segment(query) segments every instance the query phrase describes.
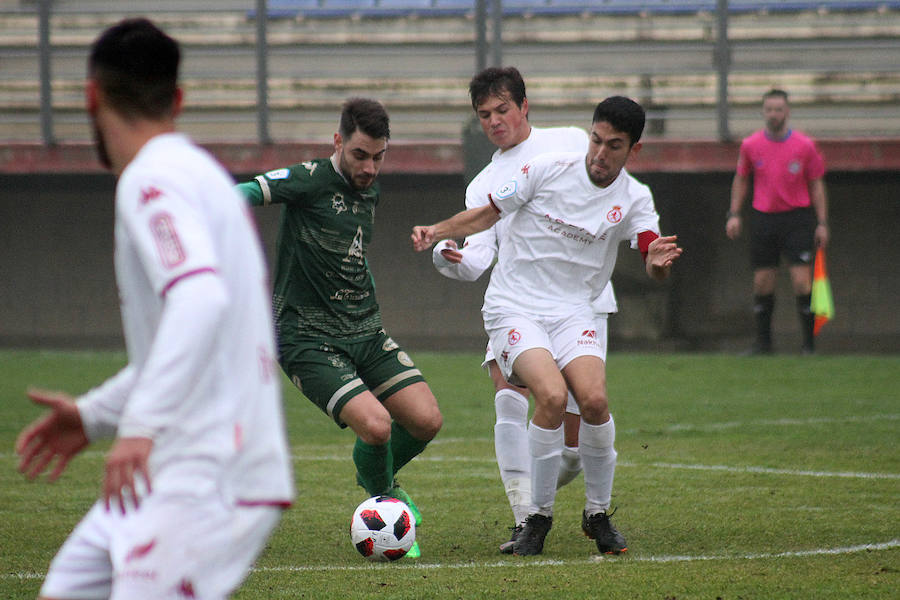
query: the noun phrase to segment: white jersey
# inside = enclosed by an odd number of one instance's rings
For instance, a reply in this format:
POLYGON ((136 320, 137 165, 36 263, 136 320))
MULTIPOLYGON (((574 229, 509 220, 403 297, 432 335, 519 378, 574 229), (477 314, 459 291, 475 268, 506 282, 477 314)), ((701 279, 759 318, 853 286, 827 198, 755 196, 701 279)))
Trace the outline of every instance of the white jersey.
MULTIPOLYGON (((466 191, 466 208, 470 209, 486 205, 490 194, 499 186, 514 177, 527 161, 541 153, 577 151, 586 154, 589 141, 585 131, 576 127, 565 127, 545 128, 532 127, 528 138, 508 150, 496 149, 490 161, 468 185, 466 191)), ((462 253, 464 257, 461 263, 451 264, 440 255, 441 244, 435 245, 434 262, 439 271, 447 277, 468 281, 473 281, 492 265, 497 256, 501 241, 505 237, 508 220, 502 220, 489 229, 467 237, 462 253)), ((592 306, 595 313, 604 314, 618 311, 611 282, 594 295, 592 306)))
POLYGON ((508 227, 508 233, 500 247, 499 259, 486 293, 483 311, 486 317, 510 312, 545 317, 561 316, 591 309, 590 304, 596 290, 607 284, 614 268, 620 242, 630 240, 635 248, 637 234, 644 231, 659 233, 658 220, 650 190, 623 170, 613 183, 601 189, 590 182, 585 164, 585 152, 541 154, 520 168, 516 175, 493 191, 490 198, 508 227), (522 289, 530 290, 529 294, 521 294, 522 289))
POLYGON ((267 270, 252 216, 226 171, 208 154, 179 133, 158 135, 145 144, 120 176, 116 191, 115 266, 129 364, 119 374, 79 399, 78 404, 88 437, 115 434, 119 437, 150 437, 154 441, 150 462, 152 489, 181 493, 205 493, 218 488, 229 501, 245 504, 287 504, 294 498, 293 481, 282 412, 280 382, 275 364, 274 334, 267 270), (182 290, 204 283, 223 300, 220 305, 204 304, 207 297, 186 297, 182 290))

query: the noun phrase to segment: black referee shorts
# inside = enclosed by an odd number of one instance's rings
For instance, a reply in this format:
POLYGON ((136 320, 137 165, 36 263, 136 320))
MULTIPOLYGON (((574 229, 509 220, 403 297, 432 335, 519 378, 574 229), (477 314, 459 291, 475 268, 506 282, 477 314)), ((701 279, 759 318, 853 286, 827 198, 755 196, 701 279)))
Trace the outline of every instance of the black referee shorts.
POLYGON ((753 209, 751 211, 750 236, 751 262, 753 269, 779 266, 782 254, 789 265, 812 264, 814 253, 814 240, 816 224, 816 217, 812 206, 779 213, 766 213, 753 209))

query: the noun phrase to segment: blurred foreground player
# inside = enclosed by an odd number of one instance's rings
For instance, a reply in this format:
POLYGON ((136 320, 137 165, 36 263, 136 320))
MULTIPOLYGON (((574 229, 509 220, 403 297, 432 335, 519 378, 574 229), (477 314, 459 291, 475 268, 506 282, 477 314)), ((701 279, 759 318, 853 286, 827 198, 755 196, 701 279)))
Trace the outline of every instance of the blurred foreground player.
MULTIPOLYGON (((238 186, 252 205, 284 204, 275 269, 274 303, 280 362, 286 374, 302 393, 341 427, 350 427, 357 436, 353 454, 358 482, 370 496, 390 495, 407 503, 421 525, 421 515, 416 505, 395 479, 396 473, 426 447, 443 425, 436 398, 411 359, 384 330, 366 255, 372 236, 379 189, 376 179, 384 160, 390 135, 388 114, 379 102, 356 97, 344 103, 332 156, 272 170, 238 186)), ((416 558, 421 552, 416 543, 406 556, 416 558)))
POLYGON ((56 479, 74 456, 96 438, 116 437, 106 460, 102 497, 80 522, 52 561, 40 594, 47 599, 227 598, 240 584, 295 494, 284 428, 265 264, 255 227, 228 174, 214 159, 174 129, 182 95, 176 84, 180 52, 178 44, 146 19, 133 19, 109 28, 95 41, 90 54, 86 98, 101 161, 117 175, 115 222, 115 266, 128 359, 127 366, 104 384, 75 400, 65 394, 31 390, 28 396, 52 411, 24 430, 17 441, 21 471, 32 478, 56 462, 49 479, 56 479))

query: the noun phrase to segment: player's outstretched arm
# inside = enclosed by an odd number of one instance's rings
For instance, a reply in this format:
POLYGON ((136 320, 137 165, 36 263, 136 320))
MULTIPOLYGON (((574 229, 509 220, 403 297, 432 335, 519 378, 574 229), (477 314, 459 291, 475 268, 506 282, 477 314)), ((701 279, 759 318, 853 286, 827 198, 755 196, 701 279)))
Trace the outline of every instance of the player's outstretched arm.
POLYGON ((669 276, 671 266, 676 259, 681 256, 683 250, 676 244, 677 235, 658 237, 649 243, 646 264, 646 270, 649 276, 654 279, 659 281, 663 280, 669 276))
POLYGON ((21 456, 18 470, 31 479, 42 473, 55 459, 56 463, 49 475, 50 482, 56 480, 62 473, 71 459, 89 444, 78 409, 73 399, 68 394, 37 389, 29 389, 27 394, 35 403, 49 408, 51 412, 35 421, 21 432, 16 442, 16 452, 21 456))
POLYGON ((433 225, 425 226, 414 226, 411 237, 414 249, 419 252, 430 248, 437 239, 450 238, 461 238, 487 229, 499 220, 499 215, 493 205, 486 205, 457 213, 452 217, 433 225))

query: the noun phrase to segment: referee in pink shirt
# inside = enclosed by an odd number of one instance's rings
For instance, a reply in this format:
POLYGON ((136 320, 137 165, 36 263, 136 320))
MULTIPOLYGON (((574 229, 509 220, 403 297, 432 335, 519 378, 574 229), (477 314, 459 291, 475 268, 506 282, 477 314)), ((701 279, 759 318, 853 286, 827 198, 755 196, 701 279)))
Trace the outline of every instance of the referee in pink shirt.
POLYGON ((755 315, 757 335, 750 354, 768 354, 772 352, 771 326, 777 271, 782 255, 788 264, 802 332, 802 353, 810 354, 814 352, 813 331, 814 319, 810 309, 810 298, 812 283, 812 264, 816 246, 826 246, 829 238, 827 201, 824 183, 825 166, 823 158, 811 138, 787 126, 790 112, 787 92, 774 88, 763 95, 763 112, 765 127, 742 140, 736 172, 732 185, 725 231, 730 239, 738 239, 743 228, 742 208, 753 176, 753 194, 749 226, 755 315))

